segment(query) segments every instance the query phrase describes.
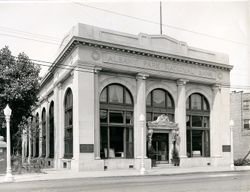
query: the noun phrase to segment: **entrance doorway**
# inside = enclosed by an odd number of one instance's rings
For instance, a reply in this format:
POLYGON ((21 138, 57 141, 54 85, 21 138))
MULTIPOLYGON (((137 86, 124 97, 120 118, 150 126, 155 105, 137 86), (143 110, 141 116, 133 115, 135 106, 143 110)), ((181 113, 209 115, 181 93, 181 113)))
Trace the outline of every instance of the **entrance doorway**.
POLYGON ((154 133, 152 137, 152 146, 154 150, 154 155, 152 156, 152 160, 155 160, 157 164, 165 163, 169 163, 169 137, 168 133, 154 133))

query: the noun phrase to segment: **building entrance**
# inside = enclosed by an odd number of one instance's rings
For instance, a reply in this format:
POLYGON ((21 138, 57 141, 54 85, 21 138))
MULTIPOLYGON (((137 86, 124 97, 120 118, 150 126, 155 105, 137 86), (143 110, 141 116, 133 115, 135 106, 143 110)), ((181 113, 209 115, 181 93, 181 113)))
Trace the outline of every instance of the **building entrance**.
POLYGON ((154 150, 154 154, 152 158, 153 161, 154 159, 157 164, 164 163, 169 163, 169 140, 168 133, 154 133, 152 137, 152 146, 154 150))

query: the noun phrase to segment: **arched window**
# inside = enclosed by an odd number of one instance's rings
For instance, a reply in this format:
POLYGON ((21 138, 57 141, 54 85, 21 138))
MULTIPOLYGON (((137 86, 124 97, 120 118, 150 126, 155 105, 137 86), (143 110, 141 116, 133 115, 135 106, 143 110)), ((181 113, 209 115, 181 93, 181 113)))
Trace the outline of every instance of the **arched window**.
POLYGON ((35 128, 36 126, 35 133, 35 157, 38 157, 39 155, 39 140, 40 134, 39 136, 40 131, 39 126, 39 115, 37 112, 35 120, 35 128))
POLYGON ((73 156, 73 97, 71 89, 69 89, 71 88, 67 89, 65 96, 64 104, 65 116, 65 125, 64 142, 64 157, 67 158, 72 158, 73 156))
POLYGON ((210 124, 209 126, 210 112, 209 105, 207 99, 202 95, 198 93, 193 93, 195 94, 190 95, 187 100, 186 103, 186 110, 187 114, 186 118, 187 136, 187 156, 190 157, 195 157, 199 156, 208 157, 210 156, 210 124))
POLYGON ((48 138, 50 138, 49 143, 49 157, 52 158, 54 157, 54 102, 52 101, 50 105, 49 112, 49 133, 50 137, 48 138))
POLYGON ((104 88, 100 96, 100 129, 101 135, 100 146, 101 144, 100 150, 101 158, 134 158, 133 131, 133 100, 131 95, 127 88, 122 85, 118 84, 111 84, 104 88))
POLYGON ((45 157, 46 155, 46 112, 45 108, 43 108, 42 113, 42 157, 45 157))
POLYGON ((174 106, 174 102, 170 94, 166 91, 162 89, 155 89, 149 93, 146 100, 147 121, 152 121, 157 119, 157 117, 163 114, 166 114, 169 118, 170 121, 174 121, 174 111, 175 107, 174 106))

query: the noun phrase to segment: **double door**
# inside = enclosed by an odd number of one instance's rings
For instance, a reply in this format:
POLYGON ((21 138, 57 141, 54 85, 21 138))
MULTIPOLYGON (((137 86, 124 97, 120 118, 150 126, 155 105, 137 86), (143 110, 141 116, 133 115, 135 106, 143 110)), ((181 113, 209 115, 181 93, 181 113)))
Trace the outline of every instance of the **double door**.
POLYGON ((152 137, 152 146, 154 150, 154 155, 152 157, 158 164, 161 163, 169 163, 169 137, 168 133, 154 133, 152 137))

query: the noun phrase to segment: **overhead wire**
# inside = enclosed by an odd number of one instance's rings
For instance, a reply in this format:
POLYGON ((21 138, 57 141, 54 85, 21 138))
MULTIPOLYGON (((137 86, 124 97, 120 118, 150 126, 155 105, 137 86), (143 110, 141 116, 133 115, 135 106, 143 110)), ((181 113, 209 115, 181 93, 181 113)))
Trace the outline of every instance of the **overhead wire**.
MULTIPOLYGON (((73 2, 73 4, 75 4, 79 6, 86 7, 98 10, 112 14, 113 14, 129 18, 145 22, 153 24, 160 25, 160 23, 155 21, 145 19, 138 17, 133 16, 121 13, 109 10, 104 9, 89 5, 83 3, 73 2)), ((246 43, 233 40, 228 39, 221 37, 216 36, 191 30, 188 29, 175 26, 162 23, 162 26, 175 29, 178 30, 185 31, 187 32, 196 34, 209 37, 211 38, 220 39, 218 40, 228 41, 234 43, 243 45, 248 46, 248 44, 246 43)))

